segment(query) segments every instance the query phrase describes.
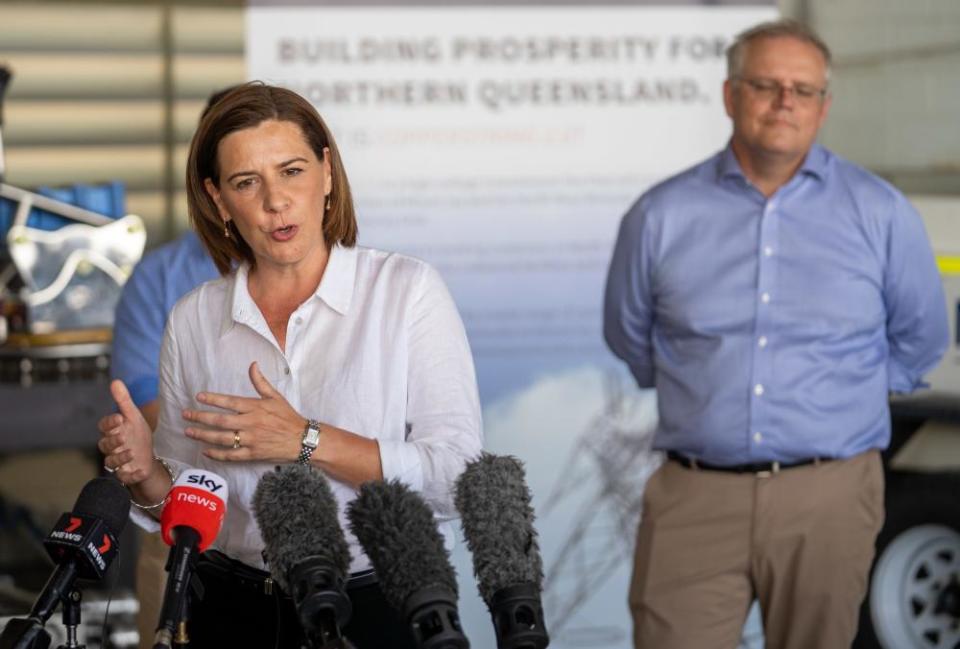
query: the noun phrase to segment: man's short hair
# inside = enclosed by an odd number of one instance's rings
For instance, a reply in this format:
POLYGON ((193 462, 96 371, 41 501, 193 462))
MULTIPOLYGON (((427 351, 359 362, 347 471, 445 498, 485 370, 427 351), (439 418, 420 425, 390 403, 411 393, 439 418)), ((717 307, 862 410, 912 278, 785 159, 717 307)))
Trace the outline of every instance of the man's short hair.
POLYGON ((727 79, 733 79, 739 77, 742 73, 747 47, 753 42, 761 39, 790 37, 810 44, 817 48, 823 57, 826 65, 826 76, 829 80, 830 68, 832 59, 830 50, 823 40, 809 27, 803 23, 790 19, 783 19, 759 24, 739 34, 731 45, 726 49, 727 65, 727 79))
POLYGON ((253 251, 235 227, 229 226, 231 233, 229 237, 224 236, 225 225, 213 200, 206 192, 204 182, 208 177, 219 188, 220 172, 217 154, 220 141, 233 132, 257 126, 267 120, 287 121, 297 125, 318 159, 322 161, 327 148, 332 176, 332 187, 329 197, 330 207, 324 215, 323 228, 324 241, 328 248, 338 243, 347 247, 355 246, 358 230, 351 191, 338 149, 329 128, 311 104, 293 91, 257 82, 251 82, 228 89, 221 97, 213 97, 206 109, 191 143, 187 164, 186 185, 189 216, 193 226, 221 274, 227 275, 236 263, 245 262, 255 266, 253 251))

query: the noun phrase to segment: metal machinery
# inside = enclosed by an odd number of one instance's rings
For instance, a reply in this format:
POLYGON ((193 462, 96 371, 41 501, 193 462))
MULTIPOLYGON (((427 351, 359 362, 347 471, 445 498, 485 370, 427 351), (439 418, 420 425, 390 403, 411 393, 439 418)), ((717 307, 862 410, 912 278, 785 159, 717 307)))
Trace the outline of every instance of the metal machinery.
POLYGON ((893 438, 885 459, 887 485, 886 522, 877 544, 877 551, 868 596, 861 613, 860 632, 855 646, 859 649, 954 649, 960 647, 960 319, 960 256, 960 224, 954 220, 960 213, 960 199, 935 210, 919 206, 936 252, 944 286, 953 339, 943 361, 927 378, 931 388, 909 396, 892 397, 893 438))
MULTIPOLYGON (((3 142, 0 138, 0 476, 7 478, 19 461, 29 455, 71 452, 90 455, 87 470, 96 472, 96 421, 111 409, 107 385, 113 313, 124 283, 143 252, 147 235, 141 218, 124 214, 125 188, 120 182, 31 191, 4 183, 3 142)), ((3 479, 0 494, 0 628, 12 617, 26 613, 35 597, 35 573, 50 574, 40 542, 49 528, 24 501, 38 494, 16 488, 14 480, 3 479)), ((136 646, 137 637, 133 619, 137 603, 125 588, 119 587, 109 591, 92 591, 83 604, 81 634, 89 641, 109 637, 113 648, 136 646)), ((45 475, 51 497, 63 495, 65 475, 45 475)), ((10 73, 0 65, 0 104, 10 73)), ((57 623, 52 619, 48 625, 56 637, 57 623)), ((104 586, 118 583, 115 573, 104 586)))

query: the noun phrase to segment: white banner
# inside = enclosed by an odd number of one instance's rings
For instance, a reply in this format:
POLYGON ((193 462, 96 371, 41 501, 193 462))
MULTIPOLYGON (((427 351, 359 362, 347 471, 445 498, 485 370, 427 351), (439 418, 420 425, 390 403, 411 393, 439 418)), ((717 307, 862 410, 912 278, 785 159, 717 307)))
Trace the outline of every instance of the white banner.
MULTIPOLYGON (((357 200, 361 243, 423 257, 439 268, 461 309, 476 358, 490 452, 515 454, 527 464, 548 580, 544 600, 552 647, 625 648, 632 646, 626 597, 642 483, 653 466, 646 447, 655 418, 652 395, 639 393, 603 345, 600 322, 603 285, 616 229, 623 213, 645 188, 724 147, 730 132, 720 90, 725 73, 724 49, 738 31, 775 15, 774 7, 554 7, 250 7, 247 14, 248 76, 293 88, 313 102, 335 132, 357 200)), ((461 585, 461 614, 473 647, 496 646, 488 613, 475 592, 468 555, 461 546, 455 554, 461 585)))

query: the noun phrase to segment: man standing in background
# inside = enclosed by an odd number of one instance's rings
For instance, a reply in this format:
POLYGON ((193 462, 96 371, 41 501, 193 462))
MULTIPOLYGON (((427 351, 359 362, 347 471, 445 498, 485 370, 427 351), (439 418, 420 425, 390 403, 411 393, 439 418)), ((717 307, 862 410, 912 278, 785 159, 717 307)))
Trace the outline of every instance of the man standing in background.
POLYGON ((123 380, 128 387, 132 398, 152 428, 156 427, 158 412, 157 396, 160 348, 168 315, 174 304, 184 295, 200 284, 220 276, 195 232, 189 231, 176 240, 157 249, 144 257, 125 286, 116 310, 111 370, 113 378, 123 380))
POLYGON ((660 422, 654 443, 669 459, 647 483, 630 594, 636 648, 736 647, 751 600, 759 598, 768 649, 849 648, 883 516, 883 474, 879 453, 891 437, 887 393, 913 391, 947 346, 947 320, 941 282, 921 220, 900 191, 814 143, 829 110, 829 48, 800 23, 779 20, 747 30, 729 47, 724 102, 734 130, 726 150, 647 191, 624 217, 610 268, 605 303, 605 338, 615 354, 627 362, 640 387, 657 387, 660 422))

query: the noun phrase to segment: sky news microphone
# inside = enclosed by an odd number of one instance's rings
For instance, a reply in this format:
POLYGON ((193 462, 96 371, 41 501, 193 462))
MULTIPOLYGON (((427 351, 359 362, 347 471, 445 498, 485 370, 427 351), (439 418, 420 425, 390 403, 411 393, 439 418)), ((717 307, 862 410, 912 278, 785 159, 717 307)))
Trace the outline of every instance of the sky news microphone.
POLYGON ((471 552, 480 594, 491 612, 499 649, 542 649, 549 644, 541 602, 543 571, 534 524, 534 514, 522 464, 515 458, 485 454, 469 464, 456 482, 455 504, 460 513, 466 542, 471 552))
POLYGON ((421 496, 399 481, 369 482, 363 484, 356 499, 348 505, 347 513, 352 530, 369 558, 378 576, 381 590, 388 603, 404 617, 419 649, 467 649, 470 645, 461 628, 457 606, 457 586, 455 574, 431 510, 421 496))
POLYGON ((262 476, 253 497, 254 512, 265 546, 265 556, 273 577, 280 587, 293 598, 302 629, 311 649, 353 648, 348 640, 342 636, 341 629, 349 621, 352 611, 350 600, 345 591, 345 582, 349 567, 349 549, 338 519, 338 506, 328 483, 322 473, 307 466, 291 463, 262 476))
POLYGON ((0 637, 0 647, 7 649, 18 647, 47 647, 51 639, 43 627, 62 599, 69 595, 77 578, 95 580, 102 579, 118 551, 118 538, 126 523, 129 514, 130 498, 126 489, 115 478, 101 477, 89 481, 82 489, 71 512, 63 514, 43 543, 46 550, 57 566, 45 585, 27 618, 10 620, 0 637))
POLYGON ((209 471, 198 469, 192 469, 181 472, 167 496, 161 516, 161 530, 163 539, 171 548, 167 565, 168 576, 154 643, 155 649, 171 647, 178 624, 185 621, 188 591, 198 555, 207 549, 219 533, 226 511, 228 489, 225 479, 209 471))

